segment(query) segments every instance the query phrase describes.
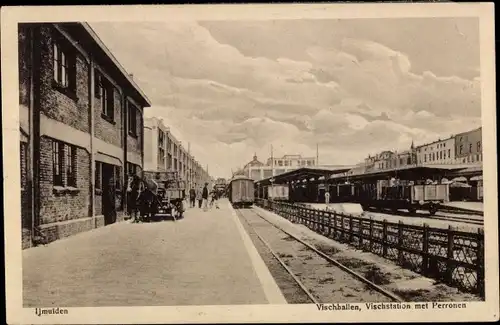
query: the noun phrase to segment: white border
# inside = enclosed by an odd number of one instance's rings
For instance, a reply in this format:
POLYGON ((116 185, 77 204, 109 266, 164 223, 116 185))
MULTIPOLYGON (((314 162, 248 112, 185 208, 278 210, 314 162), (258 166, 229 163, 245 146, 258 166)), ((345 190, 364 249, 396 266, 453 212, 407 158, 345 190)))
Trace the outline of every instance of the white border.
POLYGON ((295 4, 249 5, 117 6, 5 7, 1 9, 2 72, 4 176, 5 227, 7 323, 67 323, 91 324, 120 323, 212 323, 245 322, 339 322, 419 321, 428 322, 451 321, 478 321, 499 320, 498 227, 496 151, 496 117, 493 3, 443 3, 421 4, 398 3, 394 4, 379 3, 375 4, 295 4), (315 305, 215 306, 176 307, 71 308, 69 315, 37 317, 32 309, 22 309, 21 239, 19 183, 19 119, 17 53, 17 22, 89 21, 144 21, 146 16, 148 21, 213 20, 254 20, 289 19, 442 17, 460 17, 478 17, 480 21, 480 48, 484 160, 483 164, 485 193, 486 265, 486 302, 468 303, 468 309, 450 309, 426 311, 409 310, 405 311, 319 312, 315 305))

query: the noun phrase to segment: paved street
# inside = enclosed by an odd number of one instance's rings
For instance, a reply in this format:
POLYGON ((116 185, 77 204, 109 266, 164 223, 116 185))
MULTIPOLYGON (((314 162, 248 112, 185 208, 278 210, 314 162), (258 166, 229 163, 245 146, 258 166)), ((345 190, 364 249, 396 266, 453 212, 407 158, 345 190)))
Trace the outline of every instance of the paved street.
POLYGON ((267 270, 261 267, 262 261, 252 246, 242 237, 241 226, 230 209, 227 200, 221 200, 221 209, 204 212, 196 208, 187 210, 184 220, 141 224, 121 223, 98 229, 55 242, 45 247, 38 247, 23 251, 24 306, 28 307, 41 306, 129 306, 152 305, 203 305, 280 303, 282 296, 267 270))

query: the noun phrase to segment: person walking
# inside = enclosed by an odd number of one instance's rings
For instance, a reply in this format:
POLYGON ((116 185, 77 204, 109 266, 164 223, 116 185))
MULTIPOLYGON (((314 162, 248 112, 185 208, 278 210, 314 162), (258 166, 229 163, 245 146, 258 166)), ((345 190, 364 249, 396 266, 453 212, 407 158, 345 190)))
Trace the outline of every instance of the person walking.
POLYGON ((329 191, 326 191, 325 195, 325 199, 326 209, 328 212, 329 208, 330 199, 330 195, 329 191))
POLYGON ((218 202, 218 197, 219 199, 218 192, 215 188, 212 193, 212 195, 211 206, 215 205, 215 208, 218 209, 219 209, 218 202))
POLYGON ((205 187, 204 185, 202 192, 203 208, 204 211, 207 211, 208 207, 208 198, 209 194, 208 187, 208 183, 205 183, 205 187))
POLYGON ((196 196, 196 192, 194 188, 195 187, 191 187, 190 192, 189 190, 190 207, 193 208, 195 207, 196 196))
POLYGON ((203 191, 201 187, 200 186, 196 192, 196 199, 198 202, 198 206, 201 210, 202 206, 202 193, 203 191))

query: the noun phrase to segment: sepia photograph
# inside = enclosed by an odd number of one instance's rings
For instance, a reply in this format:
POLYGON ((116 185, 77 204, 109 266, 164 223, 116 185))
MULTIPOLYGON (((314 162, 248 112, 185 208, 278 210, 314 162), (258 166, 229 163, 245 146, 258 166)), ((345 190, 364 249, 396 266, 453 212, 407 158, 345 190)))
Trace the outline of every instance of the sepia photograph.
POLYGON ((493 3, 463 4, 352 4, 125 6, 2 7, 2 68, 5 243, 8 323, 54 324, 165 323, 430 321, 499 320, 499 296, 495 77, 493 3))

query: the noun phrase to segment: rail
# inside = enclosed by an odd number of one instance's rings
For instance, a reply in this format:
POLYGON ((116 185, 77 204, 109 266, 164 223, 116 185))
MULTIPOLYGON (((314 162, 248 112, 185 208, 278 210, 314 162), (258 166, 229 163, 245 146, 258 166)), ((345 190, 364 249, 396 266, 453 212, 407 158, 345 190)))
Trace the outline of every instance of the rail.
POLYGON ((448 229, 435 228, 425 225, 421 226, 362 218, 329 211, 318 210, 289 203, 257 199, 256 204, 261 207, 274 212, 292 222, 303 224, 312 230, 337 241, 351 245, 361 250, 373 253, 393 261, 403 267, 465 291, 477 294, 484 298, 484 233, 482 229, 475 233, 460 231, 450 226, 448 229))

